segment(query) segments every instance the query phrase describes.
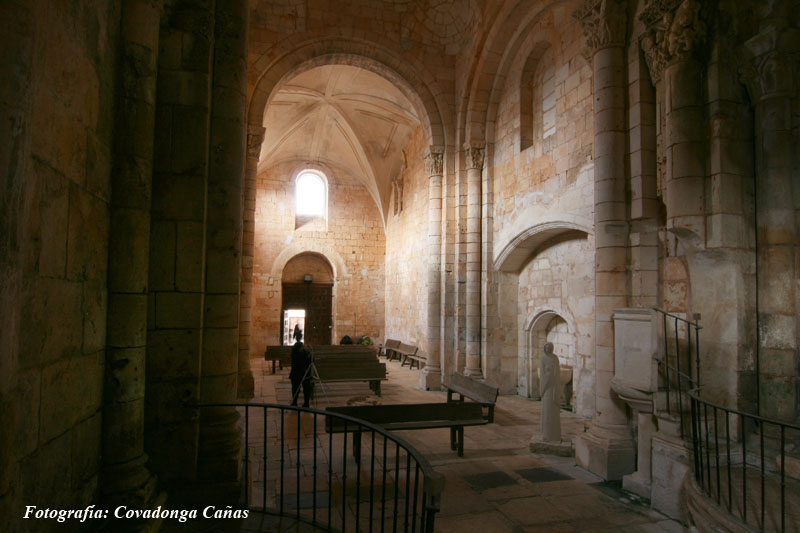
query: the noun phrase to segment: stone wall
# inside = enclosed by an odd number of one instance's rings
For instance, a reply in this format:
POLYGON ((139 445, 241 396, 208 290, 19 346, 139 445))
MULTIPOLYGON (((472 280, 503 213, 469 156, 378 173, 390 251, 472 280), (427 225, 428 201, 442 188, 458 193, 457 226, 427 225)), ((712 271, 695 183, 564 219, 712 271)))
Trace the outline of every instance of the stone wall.
MULTIPOLYGON (((3 143, 0 160, 4 175, 0 204, 2 211, 0 255, 1 329, 0 394, 0 513, 14 528, 24 504, 42 504, 52 508, 80 508, 93 500, 99 478, 106 320, 107 245, 109 228, 110 175, 113 129, 113 102, 120 9, 115 3, 80 1, 68 3, 11 1, 2 3, 0 15, 6 26, 0 38, 4 71, 0 85, 0 111, 3 143)), ((28 526, 40 531, 56 527, 55 521, 28 526)))
POLYGON ((356 338, 364 334, 378 340, 384 336, 384 266, 386 243, 382 221, 374 201, 365 188, 352 178, 331 169, 324 169, 328 183, 328 210, 327 229, 321 220, 295 229, 294 174, 304 167, 302 163, 281 165, 267 169, 259 174, 256 201, 251 357, 262 357, 266 345, 278 343, 280 334, 281 286, 284 266, 293 257, 306 251, 323 255, 331 265, 334 275, 334 310, 332 339, 336 343, 344 334, 356 338))
POLYGON ((424 160, 425 140, 422 130, 418 129, 404 150, 406 167, 398 178, 402 183, 402 195, 396 190, 393 194, 390 214, 387 221, 386 292, 386 338, 393 338, 417 346, 421 350, 427 350, 427 294, 426 279, 427 271, 426 252, 428 221, 428 178, 425 171, 424 160))
POLYGON ((514 57, 498 103, 493 163, 488 172, 493 181, 494 219, 492 240, 494 261, 521 234, 554 224, 571 224, 583 231, 567 231, 555 239, 539 244, 518 276, 504 275, 491 285, 490 298, 498 298, 499 331, 493 330, 489 369, 506 391, 517 385, 524 394, 528 392, 527 374, 530 369, 528 328, 536 313, 546 309, 561 310, 574 318, 576 342, 576 386, 579 412, 590 416, 594 346, 590 340, 593 329, 594 293, 594 240, 591 234, 594 196, 592 156, 593 132, 592 107, 592 70, 582 55, 579 29, 571 22, 569 9, 552 9, 534 21, 531 33, 514 57), (526 85, 552 73, 552 97, 555 101, 555 126, 546 129, 544 118, 553 106, 542 90, 531 90, 526 85), (518 307, 504 304, 512 301, 518 302, 518 307), (526 129, 531 140, 526 142, 526 129))

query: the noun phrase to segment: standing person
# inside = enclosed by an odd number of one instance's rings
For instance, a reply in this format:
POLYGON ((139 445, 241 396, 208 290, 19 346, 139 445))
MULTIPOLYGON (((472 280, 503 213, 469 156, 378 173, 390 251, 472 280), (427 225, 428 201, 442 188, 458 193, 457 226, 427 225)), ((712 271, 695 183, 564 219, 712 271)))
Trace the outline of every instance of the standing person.
POLYGON ((292 406, 296 406, 301 384, 302 384, 304 400, 303 407, 309 407, 309 402, 313 392, 313 382, 310 370, 311 360, 311 354, 305 347, 302 341, 302 333, 296 328, 294 334, 296 341, 292 348, 291 355, 291 363, 290 378, 292 385, 292 406))
POLYGON ((299 324, 296 324, 294 328, 293 334, 293 338, 297 341, 301 341, 303 336, 303 334, 299 327, 299 324))

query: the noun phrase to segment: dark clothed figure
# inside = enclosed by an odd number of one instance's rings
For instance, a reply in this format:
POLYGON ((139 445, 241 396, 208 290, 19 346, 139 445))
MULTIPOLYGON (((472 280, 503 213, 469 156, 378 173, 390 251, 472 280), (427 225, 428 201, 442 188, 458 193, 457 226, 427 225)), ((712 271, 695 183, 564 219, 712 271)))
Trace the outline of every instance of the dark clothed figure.
MULTIPOLYGON (((303 407, 309 407, 309 402, 313 392, 313 381, 310 370, 311 358, 311 354, 305 347, 302 341, 298 340, 292 347, 291 356, 291 363, 290 378, 292 386, 292 401, 291 405, 296 406, 301 384, 302 384, 304 400, 303 407)), ((300 338, 303 338, 301 333, 300 338)))
POLYGON ((301 330, 300 329, 298 324, 296 324, 294 328, 293 334, 293 338, 298 342, 302 340, 303 334, 301 330))

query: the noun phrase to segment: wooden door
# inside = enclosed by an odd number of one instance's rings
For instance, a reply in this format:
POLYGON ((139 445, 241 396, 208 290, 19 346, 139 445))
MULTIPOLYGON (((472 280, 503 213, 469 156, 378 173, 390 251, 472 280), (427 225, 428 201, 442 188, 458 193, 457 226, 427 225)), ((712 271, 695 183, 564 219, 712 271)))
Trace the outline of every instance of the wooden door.
MULTIPOLYGON (((282 314, 287 309, 304 309, 306 313, 305 319, 304 340, 307 344, 316 345, 331 344, 332 324, 332 284, 283 283, 282 288, 282 314)), ((282 329, 281 338, 283 337, 283 320, 281 320, 282 329)))

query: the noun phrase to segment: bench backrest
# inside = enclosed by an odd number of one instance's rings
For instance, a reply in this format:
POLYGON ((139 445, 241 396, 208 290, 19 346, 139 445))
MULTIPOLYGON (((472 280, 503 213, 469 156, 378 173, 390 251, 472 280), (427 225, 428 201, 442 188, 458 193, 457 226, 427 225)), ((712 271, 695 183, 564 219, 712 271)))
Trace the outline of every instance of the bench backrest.
MULTIPOLYGON (((326 410, 358 418, 378 425, 403 422, 459 421, 464 420, 482 420, 482 410, 480 404, 450 404, 444 403, 428 404, 404 404, 353 406, 341 406, 325 408, 326 410)), ((336 420, 333 425, 340 425, 344 423, 336 420)))
POLYGON ((413 355, 417 352, 418 348, 401 342, 395 350, 399 353, 406 355, 413 355))
POLYGON ((474 380, 459 373, 452 373, 450 376, 450 382, 447 386, 447 388, 481 404, 487 405, 491 405, 495 404, 499 392, 499 388, 474 380))
POLYGON ((384 350, 387 349, 394 349, 398 347, 402 343, 398 340, 394 339, 387 339, 383 345, 384 350))
POLYGON ((386 368, 385 363, 377 363, 373 365, 359 364, 346 366, 332 365, 317 363, 315 365, 321 381, 350 380, 386 379, 386 368))

